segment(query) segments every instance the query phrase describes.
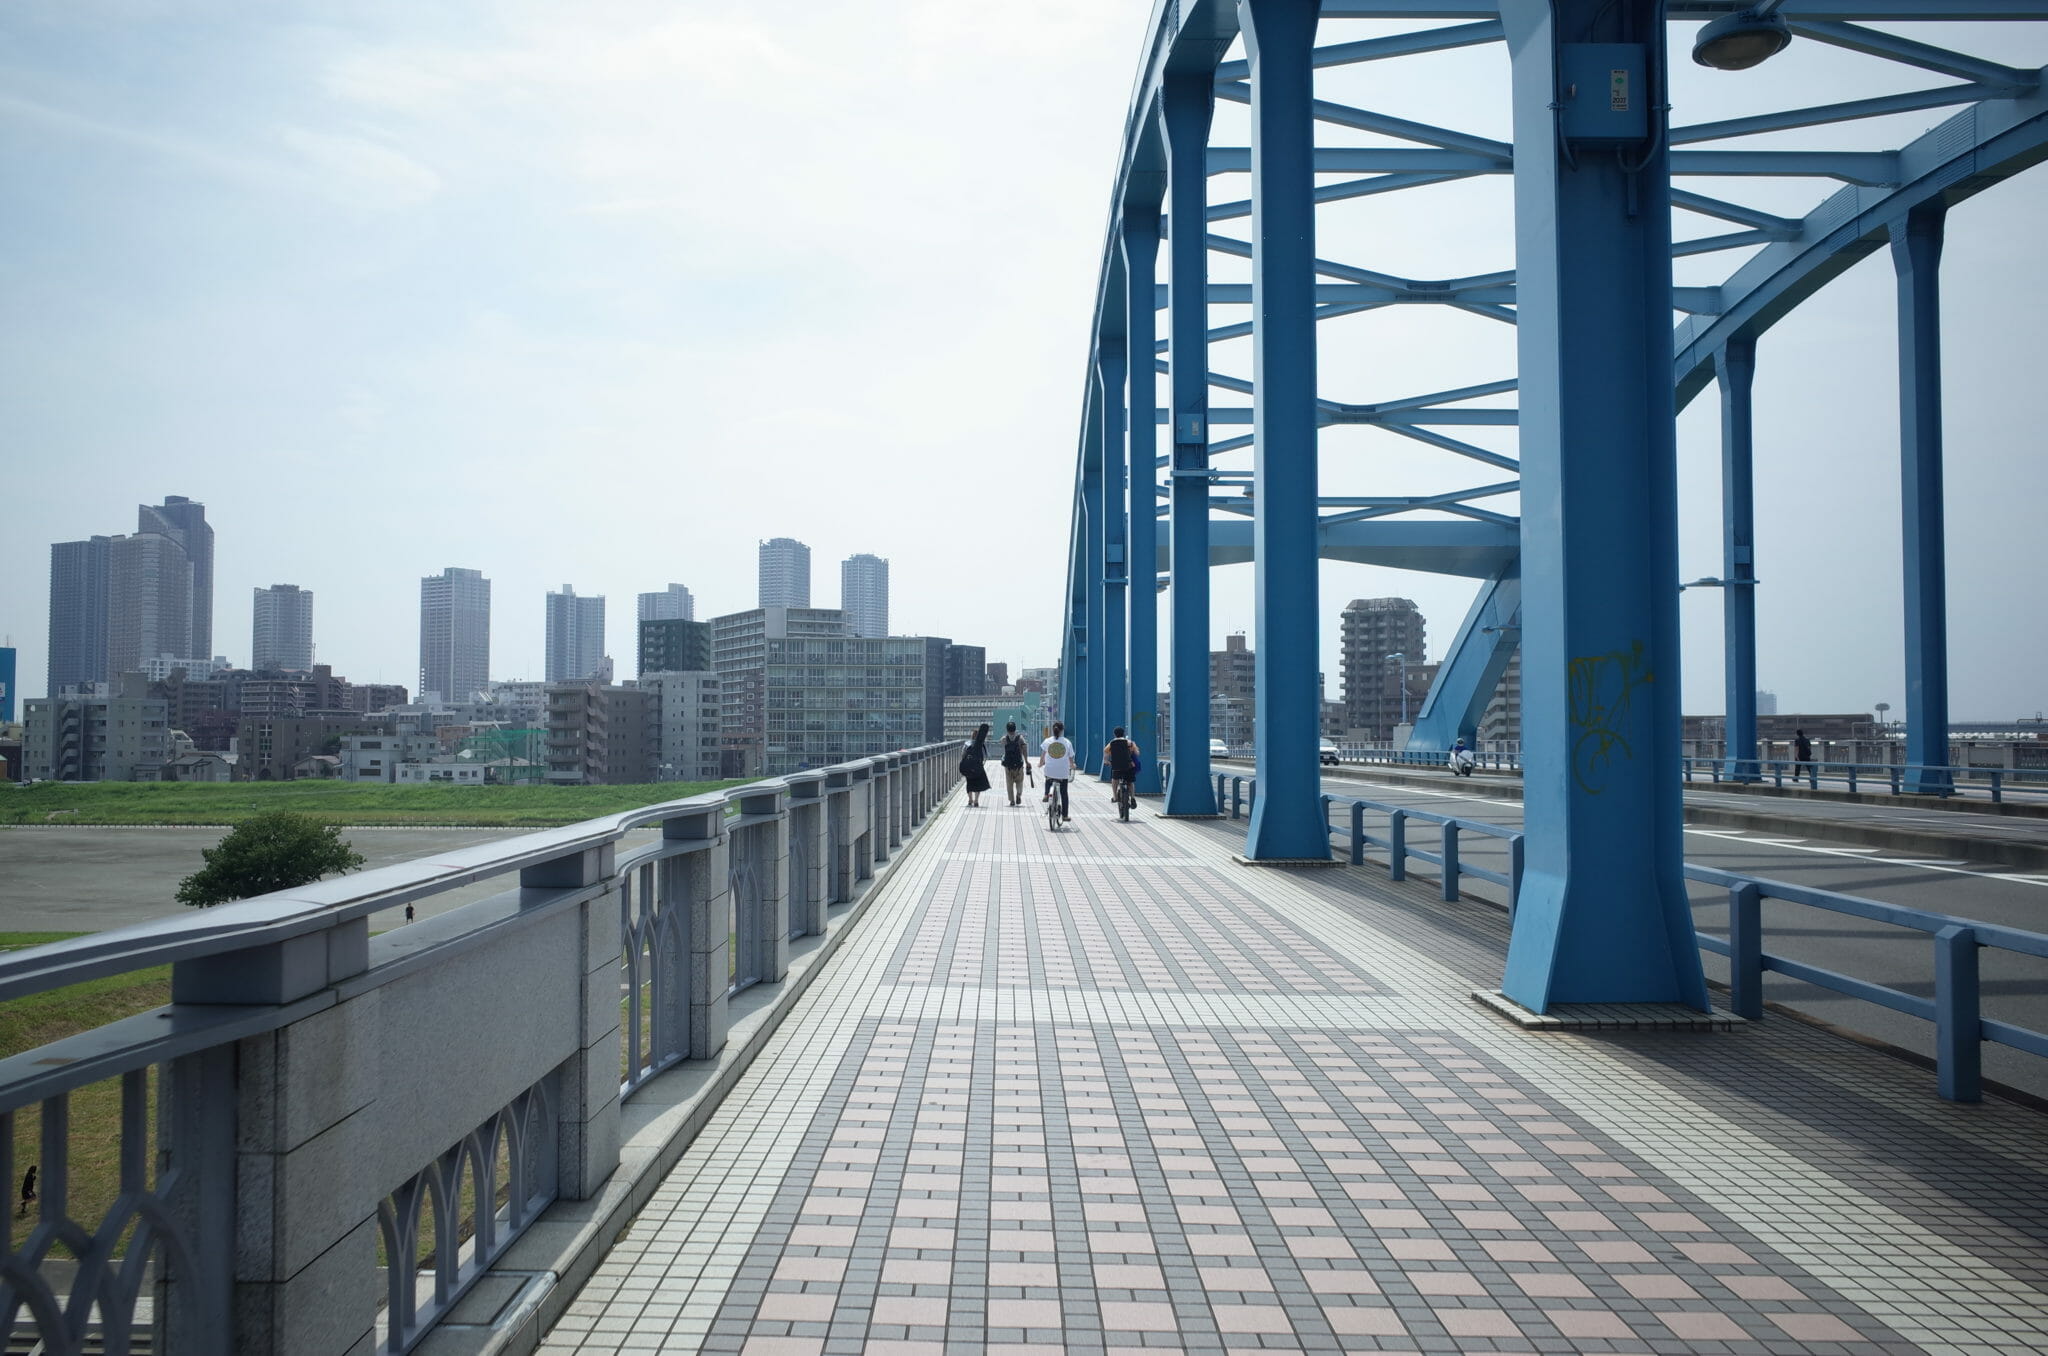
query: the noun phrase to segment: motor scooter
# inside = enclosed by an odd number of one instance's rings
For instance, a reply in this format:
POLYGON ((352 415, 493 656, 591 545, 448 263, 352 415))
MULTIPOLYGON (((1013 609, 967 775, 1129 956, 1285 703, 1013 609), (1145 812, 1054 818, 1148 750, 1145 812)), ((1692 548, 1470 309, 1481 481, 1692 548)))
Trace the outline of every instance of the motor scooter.
POLYGON ((1451 768, 1455 775, 1461 777, 1469 777, 1476 767, 1476 757, 1470 749, 1453 750, 1450 759, 1451 768))

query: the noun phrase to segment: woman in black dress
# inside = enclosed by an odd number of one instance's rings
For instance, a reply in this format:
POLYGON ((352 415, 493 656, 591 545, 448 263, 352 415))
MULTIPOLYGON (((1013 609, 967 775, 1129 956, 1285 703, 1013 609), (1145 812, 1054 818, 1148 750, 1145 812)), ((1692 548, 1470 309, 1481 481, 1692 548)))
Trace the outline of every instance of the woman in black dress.
POLYGON ((987 756, 986 742, 991 726, 984 722, 978 728, 963 752, 960 769, 964 779, 968 807, 979 807, 979 794, 990 789, 990 781, 983 766, 987 756))

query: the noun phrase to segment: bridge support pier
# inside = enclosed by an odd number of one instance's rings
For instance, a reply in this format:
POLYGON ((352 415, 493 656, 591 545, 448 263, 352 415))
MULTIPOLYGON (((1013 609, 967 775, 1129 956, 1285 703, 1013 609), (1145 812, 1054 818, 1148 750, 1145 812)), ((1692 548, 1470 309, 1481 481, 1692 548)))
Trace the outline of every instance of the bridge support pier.
POLYGON ((1214 816, 1217 812, 1209 755, 1210 724, 1208 656, 1210 623, 1207 414, 1207 141, 1213 110, 1213 78, 1206 70, 1167 75, 1163 91, 1161 116, 1168 161, 1168 289, 1170 453, 1171 769, 1166 788, 1164 813, 1179 816, 1214 816))
POLYGON ((1509 0, 1500 7, 1512 60, 1523 509, 1523 654, 1526 865, 1502 986, 1507 997, 1540 1014, 1556 1003, 1675 1002, 1709 1008, 1682 874, 1675 410, 1671 379, 1669 168, 1665 136, 1665 26, 1662 0, 1509 0), (1561 88, 1560 67, 1569 60, 1614 77, 1561 88), (1569 42, 1603 44, 1590 52, 1559 50, 1569 42), (1613 119, 1633 106, 1633 128, 1613 119))
POLYGON ((1723 580, 1725 711, 1725 776, 1733 782, 1758 782, 1756 687, 1756 580, 1754 564, 1753 415, 1754 340, 1744 337, 1731 340, 1723 349, 1717 362, 1721 405, 1723 500, 1723 580))
POLYGON ((1126 574, 1128 617, 1128 732, 1144 755, 1135 790, 1146 795, 1161 790, 1156 712, 1158 698, 1156 428, 1156 285, 1160 199, 1155 175, 1124 205, 1120 236, 1126 279, 1124 303, 1128 365, 1126 419, 1128 441, 1126 515, 1128 556, 1126 574))
POLYGON ((1945 206, 1938 198, 1910 212, 1904 224, 1892 228, 1892 253, 1897 276, 1904 596, 1904 632, 1907 726, 1905 755, 1909 790, 1919 794, 1948 795, 1953 788, 1945 768, 1949 765, 1944 506, 1939 270, 1945 231, 1945 206))
POLYGON ((1100 752, 1114 726, 1127 724, 1129 703, 1128 664, 1128 596, 1126 522, 1127 486, 1124 411, 1127 360, 1122 339, 1098 339, 1097 374, 1101 468, 1099 505, 1101 624, 1099 645, 1095 646, 1101 693, 1098 725, 1088 745, 1090 769, 1106 782, 1110 771, 1100 752))
POLYGON ((1244 856, 1253 861, 1328 859, 1331 849, 1321 794, 1318 644, 1319 554, 1315 303, 1312 49, 1319 10, 1318 0, 1242 0, 1243 36, 1250 59, 1254 350, 1254 538, 1257 651, 1256 666, 1257 789, 1244 856))

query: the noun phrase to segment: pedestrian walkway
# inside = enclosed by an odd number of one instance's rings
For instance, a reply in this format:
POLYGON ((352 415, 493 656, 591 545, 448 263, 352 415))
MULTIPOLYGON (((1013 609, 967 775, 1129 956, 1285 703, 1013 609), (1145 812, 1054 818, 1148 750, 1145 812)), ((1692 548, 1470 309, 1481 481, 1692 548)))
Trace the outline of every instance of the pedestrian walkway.
POLYGON ((1271 870, 1233 864, 1242 825, 1115 818, 1104 788, 1080 786, 1071 833, 1049 834, 1035 808, 951 806, 917 841, 874 907, 544 1343, 544 1352, 965 1353, 1316 1351, 1744 1353, 2013 1352, 2048 1350, 2048 1115, 2006 1103, 1944 1104, 1924 1071, 1782 1016, 1722 1033, 1529 1034, 1472 1002, 1473 989, 1497 986, 1507 930, 1500 912, 1357 869, 1271 870))

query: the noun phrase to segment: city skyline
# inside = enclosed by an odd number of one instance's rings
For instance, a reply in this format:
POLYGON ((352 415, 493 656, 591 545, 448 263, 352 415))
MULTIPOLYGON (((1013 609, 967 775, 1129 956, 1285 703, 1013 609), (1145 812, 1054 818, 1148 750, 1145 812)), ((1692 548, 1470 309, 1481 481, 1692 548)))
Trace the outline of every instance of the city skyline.
MULTIPOLYGON (((3 24, 24 81, 0 112, 0 157, 17 211, 0 225, 17 260, 0 379, 17 498, 36 511, 0 544, 0 627, 15 636, 30 685, 44 675, 47 544, 131 527, 134 504, 171 488, 205 502, 216 525, 215 607, 282 577, 320 595, 322 653, 364 675, 408 682, 416 664, 406 601, 418 577, 457 559, 484 567, 508 599, 535 599, 565 578, 620 599, 682 578, 707 616, 752 602, 758 539, 787 534, 831 560, 868 550, 892 560, 892 630, 985 637, 1003 659, 1041 666, 1059 644, 1062 592, 1030 567, 1068 528, 1064 469, 1054 512, 1017 478, 1075 439, 1077 319, 1092 303, 1110 181, 1149 3, 1051 0, 1028 26, 925 22, 921 8, 763 5, 715 13, 627 0, 597 26, 572 10, 478 5, 324 9, 286 0, 200 19, 181 7, 143 7, 110 24, 88 7, 11 8, 3 24), (410 533, 349 550, 347 496, 327 487, 344 468, 349 482, 399 488, 387 507, 410 533), (1015 504, 1016 538, 928 527, 1015 504), (1046 68, 1059 71, 1059 99, 990 98, 991 89, 1026 91, 1046 68), (727 131, 674 156, 675 135, 714 120, 727 131), (949 189, 915 211, 902 186, 928 181, 949 189), (734 184, 732 212, 703 198, 710 180, 734 184)), ((1759 677, 1791 709, 1905 707, 1900 609, 1869 580, 1898 578, 1896 546, 1853 539, 1847 525, 1898 521, 1895 282, 1880 250, 1771 332, 1756 378, 1759 677)), ((1954 713, 2006 717, 2041 706, 2048 637, 2010 620, 2010 574, 2048 469, 2027 451, 2048 410, 2028 349, 1974 318, 2016 314, 2048 295, 2048 253, 2013 246, 2038 234, 2048 175, 2036 170, 1957 208, 1942 269, 1954 713)), ((1680 417, 1681 579, 1720 573, 1718 411, 1705 399, 1680 417)), ((1327 623, 1351 596, 1410 596, 1450 636, 1472 584, 1333 563, 1323 566, 1317 612, 1327 623)), ((1416 337, 1362 363, 1335 349, 1324 359, 1358 401, 1427 389, 1411 360, 1439 337, 1432 307, 1400 307, 1416 337)), ((1683 595, 1685 709, 1720 709, 1720 598, 1701 589, 1683 595)), ((1458 210, 1383 241, 1420 278, 1458 256, 1467 220, 1458 210)), ((543 617, 532 606, 497 610, 497 668, 539 674, 543 617)), ((1802 72, 1816 103, 1843 96, 1850 55, 1802 42, 1769 69, 1802 72)), ((1249 568, 1214 570, 1211 644, 1254 623, 1249 568)), ((1367 454, 1330 493, 1406 494, 1402 458, 1367 454)), ((1490 136, 1501 110, 1467 105, 1455 79, 1426 93, 1447 124, 1490 136)), ((1694 90, 1688 118, 1741 116, 1744 76, 1694 90)), ((1225 102, 1215 145, 1246 145, 1246 110, 1225 102)), ((1335 674, 1340 646, 1326 623, 1319 666, 1335 674)), ((1218 281, 1242 281, 1242 262, 1216 257, 1218 281)))

